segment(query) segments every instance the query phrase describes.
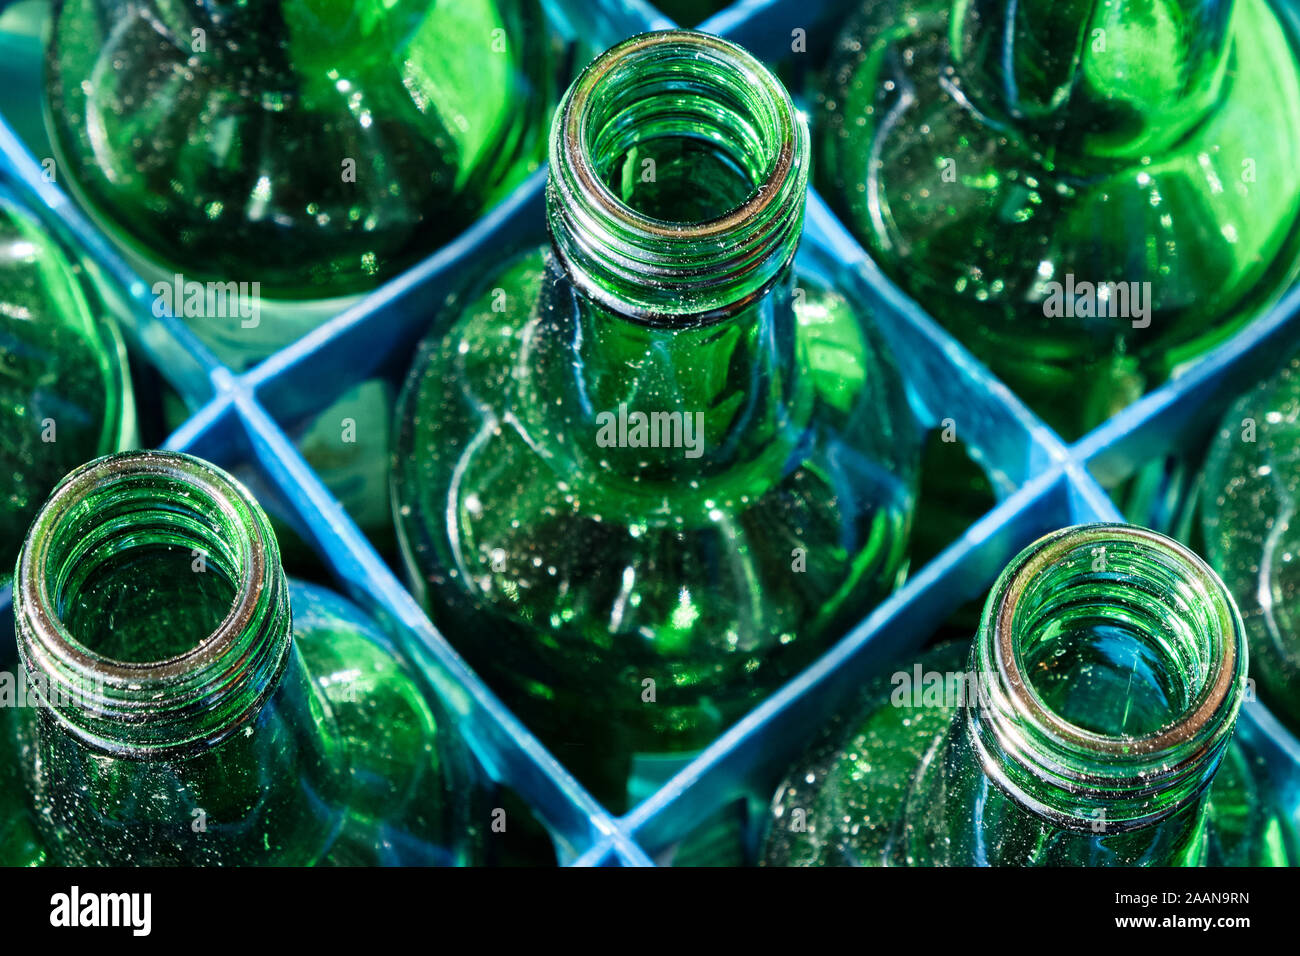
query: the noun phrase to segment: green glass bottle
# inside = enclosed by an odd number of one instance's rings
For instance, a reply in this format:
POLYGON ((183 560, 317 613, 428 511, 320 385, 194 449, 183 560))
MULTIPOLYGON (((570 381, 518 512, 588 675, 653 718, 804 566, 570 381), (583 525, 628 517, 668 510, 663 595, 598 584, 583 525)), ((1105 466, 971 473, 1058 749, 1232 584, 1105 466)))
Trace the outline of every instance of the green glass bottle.
POLYGON ((1245 684, 1247 649, 1241 621, 1230 596, 1209 567, 1181 544, 1136 526, 1098 524, 1063 529, 1029 546, 1003 572, 990 594, 973 646, 942 645, 906 668, 865 688, 859 709, 820 740, 782 782, 775 799, 765 853, 767 865, 1286 865, 1297 860, 1295 837, 1247 755, 1231 739, 1245 684))
POLYGON ((69 470, 87 459, 123 449, 135 441, 135 414, 126 355, 118 330, 98 292, 82 268, 31 210, 0 190, 0 477, 0 587, 9 579, 26 530, 42 501, 69 470))
POLYGON ((67 864, 458 864, 477 857, 477 777, 453 724, 373 623, 347 602, 316 587, 287 583, 267 517, 245 489, 216 467, 185 454, 136 452, 101 458, 68 474, 38 514, 24 545, 15 578, 14 611, 22 671, 34 704, 18 712, 17 744, 32 820, 51 861, 67 864))
POLYGON ((1300 359, 1293 358, 1284 368, 1243 395, 1225 414, 1208 454, 1199 491, 1200 526, 1208 559, 1237 600, 1250 641, 1254 676, 1260 698, 1295 731, 1300 732, 1300 583, 1298 528, 1292 528, 1300 482, 1300 359))
POLYGON ((258 280, 268 299, 319 299, 367 291, 411 264, 463 229, 542 159, 546 118, 553 99, 549 37, 537 0, 364 0, 269 0, 191 4, 113 0, 58 0, 47 57, 50 136, 73 185, 118 236, 165 271, 196 279, 258 280))
POLYGON ((809 156, 806 127, 773 74, 729 42, 683 30, 635 36, 595 59, 563 99, 552 129, 547 212, 552 245, 516 256, 466 288, 422 347, 399 402, 392 489, 399 535, 415 592, 453 643, 592 790, 614 807, 635 798, 824 649, 848 622, 898 585, 904 570, 921 439, 897 372, 869 319, 840 290, 792 269, 801 233, 809 156))
MULTIPOLYGON (((47 55, 47 119, 60 175, 154 289, 156 305, 182 317, 225 365, 241 372, 297 339, 457 235, 538 166, 544 157, 546 124, 559 91, 556 74, 562 61, 538 0, 268 0, 179 4, 160 0, 57 0, 47 55)), ((350 390, 295 437, 324 480, 368 531, 389 526, 387 463, 393 392, 378 378, 350 390)))
POLYGON ((865 5, 845 28, 827 70, 820 99, 818 181, 832 204, 892 279, 936 317, 1065 438, 1075 438, 1229 335, 1276 298, 1297 275, 1300 197, 1300 43, 1266 0, 1150 0, 1116 3, 1105 0, 888 0, 865 5))

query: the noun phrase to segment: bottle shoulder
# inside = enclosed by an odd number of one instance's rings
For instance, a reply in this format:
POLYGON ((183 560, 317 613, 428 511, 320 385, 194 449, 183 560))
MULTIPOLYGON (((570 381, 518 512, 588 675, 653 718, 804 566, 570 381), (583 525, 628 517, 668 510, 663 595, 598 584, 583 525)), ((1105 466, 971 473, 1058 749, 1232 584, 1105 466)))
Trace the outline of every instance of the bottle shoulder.
MULTIPOLYGON (((873 351, 875 343, 840 293, 812 281, 796 280, 800 371, 812 387, 811 411, 783 439, 743 466, 702 474, 683 446, 662 475, 630 478, 605 460, 628 449, 601 446, 601 428, 620 440, 635 424, 632 411, 599 409, 553 391, 521 389, 544 363, 569 369, 577 353, 540 352, 535 342, 556 301, 543 298, 547 255, 537 249, 503 266, 457 302, 445 331, 425 343, 399 404, 393 484, 399 537, 416 585, 427 598, 492 607, 518 621, 603 642, 613 634, 654 634, 652 653, 669 656, 710 643, 733 660, 751 646, 786 643, 804 628, 816 629, 852 600, 877 599, 896 586, 904 567, 920 441, 894 367, 873 351), (561 401, 571 402, 563 415, 551 414, 561 401)), ((699 364, 681 369, 687 375, 702 375, 699 364)))
POLYGON ((328 590, 298 580, 290 583, 294 641, 312 685, 325 702, 315 726, 333 739, 343 754, 340 765, 347 777, 343 826, 327 857, 334 863, 388 862, 451 864, 475 859, 479 852, 477 811, 481 811, 481 781, 455 721, 391 641, 372 620, 352 604, 328 590))
POLYGON ((946 676, 965 672, 968 648, 963 642, 951 642, 922 654, 916 661, 871 681, 844 711, 832 719, 778 787, 773 799, 764 852, 765 866, 884 865, 898 840, 908 800, 925 760, 944 743, 955 707, 944 696, 946 676))
MULTIPOLYGON (((758 462, 712 467, 696 461, 700 448, 683 446, 682 469, 640 469, 632 480, 612 467, 601 450, 617 444, 637 447, 637 428, 646 447, 657 447, 655 412, 684 404, 692 393, 663 380, 715 374, 683 332, 681 344, 669 337, 645 341, 629 351, 620 343, 609 347, 604 369, 584 351, 583 330, 572 323, 572 289, 547 277, 554 267, 549 252, 538 247, 510 259, 450 299, 443 314, 449 319, 422 343, 399 402, 394 481, 404 485, 410 473, 446 470, 446 461, 431 468, 409 455, 418 448, 438 457, 473 446, 469 458, 487 454, 497 445, 520 441, 557 474, 543 480, 608 490, 629 498, 667 496, 693 500, 697 510, 723 485, 748 488, 752 499, 775 479, 831 448, 854 451, 864 464, 874 462, 910 488, 915 482, 921 430, 906 401, 902 380, 866 308, 816 275, 797 273, 791 289, 795 371, 809 396, 780 413, 783 440, 758 462), (641 374, 657 391, 625 409, 599 407, 590 382, 599 378, 635 381, 641 374), (726 471, 724 482, 711 482, 711 473, 726 471)), ((722 369, 721 373, 758 387, 775 374, 766 369, 722 369)), ((703 410, 712 420, 737 414, 726 404, 703 410)), ((748 356, 739 344, 722 355, 734 361, 748 356)), ((724 403, 732 403, 748 389, 724 393, 724 403)))
POLYGON ((365 15, 320 18, 307 3, 285 3, 219 14, 149 2, 126 8, 99 0, 71 0, 56 7, 47 60, 47 120, 61 170, 90 207, 110 223, 112 236, 152 261, 196 279, 258 280, 269 298, 314 299, 367 291, 451 239, 538 164, 544 153, 546 114, 556 97, 553 35, 532 3, 470 0, 448 5, 370 4, 365 15), (461 52, 447 56, 448 42, 461 52))
MULTIPOLYGON (((1131 354, 1178 347, 1171 364, 1198 354, 1284 290, 1297 272, 1300 159, 1285 145, 1300 137, 1300 66, 1294 41, 1265 0, 1236 3, 1233 34, 1251 38, 1236 45, 1217 106, 1173 142, 1123 156, 1085 158, 1066 144, 1117 121, 1079 93, 1046 132, 1010 116, 995 117, 974 106, 950 47, 949 6, 932 0, 897 0, 865 9, 844 34, 826 74, 819 115, 820 184, 853 229, 890 275, 982 355, 1032 350, 1041 359, 1074 364, 1080 354, 1104 356, 1122 342, 1131 354), (1100 283, 1147 284, 1145 309, 1111 313, 1112 303, 1086 290, 1100 283), (1074 299, 1054 309, 1052 295, 1074 299)), ((1159 99, 1133 111, 1125 131, 1160 128, 1159 99)))

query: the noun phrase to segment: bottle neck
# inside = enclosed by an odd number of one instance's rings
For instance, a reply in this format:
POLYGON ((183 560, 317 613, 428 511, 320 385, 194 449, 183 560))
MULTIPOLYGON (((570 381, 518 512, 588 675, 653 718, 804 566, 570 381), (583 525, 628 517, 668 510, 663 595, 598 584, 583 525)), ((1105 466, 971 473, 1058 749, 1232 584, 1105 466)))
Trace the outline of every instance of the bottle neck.
POLYGON ((253 720, 279 684, 291 655, 289 598, 276 542, 266 515, 243 487, 217 468, 184 454, 132 452, 102 458, 77 468, 63 480, 37 515, 19 556, 14 597, 18 649, 34 694, 61 730, 94 751, 116 757, 159 760, 189 755, 216 745, 253 720))
POLYGON ((971 751, 988 778, 1026 813, 1052 827, 1101 839, 1144 831, 1147 846, 1159 841, 1155 829, 1165 825, 1183 832, 1192 830, 1232 733, 1242 696, 1247 653, 1241 619, 1226 589, 1208 566, 1184 547, 1151 531, 1124 525, 1088 525, 1057 532, 1032 545, 1006 569, 992 591, 972 653, 973 670, 980 676, 980 698, 958 712, 971 751))
MULTIPOLYGON (((771 474, 779 470, 760 466, 796 439, 807 416, 808 384, 797 374, 794 296, 789 270, 761 297, 722 321, 685 328, 666 328, 633 321, 575 290, 561 268, 553 262, 546 276, 542 299, 548 320, 533 341, 518 387, 539 399, 519 404, 531 421, 530 433, 564 437, 577 472, 608 482, 634 482, 647 491, 660 482, 678 484, 750 465, 771 474)), ((676 493, 690 495, 685 484, 676 493)))
POLYGON ((951 47, 962 91, 980 111, 1037 138, 1058 157, 1078 154, 1132 160, 1170 147, 1213 110, 1219 100, 1232 49, 1230 23, 1234 3, 1227 0, 954 0, 950 17, 951 47))
POLYGON ((570 88, 557 112, 551 135, 548 222, 555 262, 543 293, 545 327, 532 355, 562 349, 567 384, 552 380, 536 394, 557 396, 583 463, 640 481, 733 467, 764 455, 795 413, 795 323, 792 261, 801 236, 808 171, 808 129, 779 81, 747 53, 724 40, 690 31, 666 31, 633 37, 596 59, 570 88))

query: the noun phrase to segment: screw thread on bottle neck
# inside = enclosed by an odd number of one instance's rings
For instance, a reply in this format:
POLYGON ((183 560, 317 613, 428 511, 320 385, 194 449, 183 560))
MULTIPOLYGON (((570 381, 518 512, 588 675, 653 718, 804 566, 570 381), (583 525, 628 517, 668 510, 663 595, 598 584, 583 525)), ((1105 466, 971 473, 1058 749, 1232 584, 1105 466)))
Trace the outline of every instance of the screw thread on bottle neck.
POLYGON ((972 653, 974 670, 982 676, 980 700, 964 709, 971 740, 985 772, 1024 807, 1064 828, 1116 832, 1153 826, 1204 795, 1229 743, 1240 704, 1247 659, 1243 627, 1232 599, 1214 572, 1188 549, 1156 533, 1130 526, 1099 524, 1066 529, 1038 541, 1008 566, 992 591, 972 653))
MULTIPOLYGON (((132 451, 102 458, 77 468, 62 481, 36 517, 18 559, 14 603, 19 653, 35 696, 64 730, 94 750, 118 757, 156 759, 184 755, 220 742, 254 717, 277 686, 291 651, 289 599, 276 541, 266 514, 240 484, 216 467, 185 454, 132 451), (90 635, 78 633, 67 623, 79 587, 115 562, 128 562, 147 543, 173 549, 186 561, 202 561, 197 573, 222 575, 233 586, 234 598, 228 612, 197 642, 162 660, 118 660, 97 652, 90 635)), ((126 577, 126 587, 152 588, 155 581, 126 577)))
POLYGON ((548 220, 554 251, 573 284, 584 294, 618 314, 647 324, 677 327, 705 324, 735 313, 763 296, 789 267, 801 236, 808 174, 809 137, 805 123, 777 78, 744 50, 726 41, 690 30, 642 34, 617 45, 591 63, 566 94, 556 114, 550 140, 551 173, 547 189, 548 220), (632 208, 611 185, 628 177, 657 177, 660 188, 669 169, 655 168, 642 151, 648 143, 690 139, 714 153, 715 168, 729 167, 736 177, 745 177, 748 196, 738 206, 699 221, 672 221, 632 208))

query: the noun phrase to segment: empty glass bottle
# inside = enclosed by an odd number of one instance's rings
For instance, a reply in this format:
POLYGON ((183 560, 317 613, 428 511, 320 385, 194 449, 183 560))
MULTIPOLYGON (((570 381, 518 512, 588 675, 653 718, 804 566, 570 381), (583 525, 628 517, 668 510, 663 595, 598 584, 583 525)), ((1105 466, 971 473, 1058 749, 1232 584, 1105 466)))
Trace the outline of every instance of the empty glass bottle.
POLYGON ((1199 492, 1201 525, 1207 558, 1237 600, 1250 641, 1254 677, 1262 700, 1295 730, 1300 733, 1300 588, 1298 529, 1292 526, 1300 483, 1300 359, 1293 358, 1286 367, 1242 396, 1224 416, 1208 455, 1199 492))
POLYGON ((777 791, 765 854, 768 865, 1284 865, 1297 859, 1295 837, 1232 734, 1243 694, 1247 651, 1241 621, 1229 594, 1204 561, 1170 539, 1134 526, 1101 524, 1066 528, 1031 545, 1007 566, 992 590, 973 646, 944 645, 865 690, 860 707, 802 758, 777 791))
MULTIPOLYGON (((561 59, 538 0, 281 0, 179 4, 154 0, 57 0, 47 57, 47 118, 60 176, 120 245, 157 294, 230 368, 245 370, 343 310, 352 298, 380 285, 451 239, 541 163, 561 59), (216 291, 193 297, 183 283, 220 283, 216 291)), ((387 526, 387 458, 393 391, 378 379, 349 390, 301 436, 303 451, 362 526, 387 526)))
POLYGON ((801 232, 809 157, 806 128, 781 84, 758 62, 731 43, 686 30, 634 36, 594 60, 563 99, 552 129, 548 214, 551 248, 530 250, 496 267, 450 303, 446 322, 423 344, 399 402, 393 490, 399 536, 416 593, 454 644, 600 797, 619 806, 676 764, 656 757, 696 749, 828 646, 842 624, 896 587, 904 570, 920 438, 896 370, 869 320, 844 294, 791 266, 801 232))
POLYGON ((831 202, 887 272, 1066 438, 1077 436, 1228 335, 1282 292, 1297 273, 1300 213, 1300 46, 1267 0, 1164 0, 1136 3, 1018 0, 888 0, 864 5, 845 28, 827 70, 820 102, 818 179, 831 202))
POLYGON ((85 460, 124 448, 135 441, 135 415, 126 356, 119 332, 96 289, 79 264, 31 209, 24 207, 11 194, 0 189, 0 477, 0 586, 10 577, 25 532, 41 502, 68 471, 85 460))
POLYGON ((72 471, 40 511, 25 542, 15 579, 14 613, 24 677, 35 705, 18 711, 19 758, 35 827, 51 860, 69 864, 411 863, 454 864, 473 859, 477 851, 476 777, 451 721, 373 623, 344 600, 311 585, 287 584, 267 517, 243 487, 211 464, 178 453, 136 452, 102 458, 72 471))

